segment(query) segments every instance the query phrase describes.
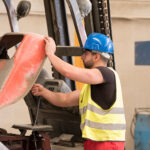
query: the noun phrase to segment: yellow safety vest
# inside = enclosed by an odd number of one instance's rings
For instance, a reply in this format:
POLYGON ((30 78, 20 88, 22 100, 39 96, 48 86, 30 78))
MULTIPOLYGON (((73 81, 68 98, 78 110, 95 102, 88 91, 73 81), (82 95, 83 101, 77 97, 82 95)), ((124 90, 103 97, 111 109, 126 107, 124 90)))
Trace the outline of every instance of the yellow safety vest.
POLYGON ((110 69, 114 72, 116 81, 116 100, 115 102, 110 109, 106 110, 105 110, 93 101, 91 97, 91 87, 89 84, 85 84, 81 92, 80 97, 79 106, 81 118, 81 123, 82 137, 88 139, 90 139, 94 141, 125 141, 125 134, 126 124, 123 105, 122 93, 121 89, 120 82, 118 75, 113 69, 110 69))

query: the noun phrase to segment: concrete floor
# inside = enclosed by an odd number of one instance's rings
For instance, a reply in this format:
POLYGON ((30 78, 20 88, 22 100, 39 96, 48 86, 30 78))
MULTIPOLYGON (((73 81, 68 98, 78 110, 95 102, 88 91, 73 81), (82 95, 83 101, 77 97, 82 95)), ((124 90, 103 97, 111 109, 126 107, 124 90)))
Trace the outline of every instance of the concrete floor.
POLYGON ((54 150, 83 150, 83 148, 84 150, 83 145, 78 145, 75 147, 67 147, 55 145, 51 145, 51 149, 54 150))

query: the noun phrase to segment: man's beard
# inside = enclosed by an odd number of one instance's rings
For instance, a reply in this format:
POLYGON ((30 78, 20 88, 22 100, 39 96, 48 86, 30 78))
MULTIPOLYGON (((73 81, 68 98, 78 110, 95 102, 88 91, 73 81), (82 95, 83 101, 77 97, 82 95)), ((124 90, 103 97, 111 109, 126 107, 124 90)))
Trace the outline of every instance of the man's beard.
POLYGON ((85 63, 86 62, 82 62, 84 63, 84 67, 88 69, 91 69, 92 68, 94 64, 92 60, 87 62, 85 63))

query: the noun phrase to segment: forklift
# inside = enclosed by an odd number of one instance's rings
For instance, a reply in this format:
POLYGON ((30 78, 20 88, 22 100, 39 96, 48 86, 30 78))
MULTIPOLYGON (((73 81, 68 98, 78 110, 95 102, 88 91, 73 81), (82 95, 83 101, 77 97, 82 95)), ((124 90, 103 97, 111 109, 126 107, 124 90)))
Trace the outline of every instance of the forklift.
MULTIPOLYGON (((14 128, 20 131, 20 135, 10 134, 9 135, 5 129, 0 129, 0 142, 10 150, 50 150, 51 148, 50 143, 67 147, 76 147, 76 143, 82 143, 83 141, 81 134, 80 125, 80 118, 79 111, 78 107, 74 107, 64 108, 57 107, 47 102, 44 98, 40 97, 34 97, 30 91, 25 95, 24 99, 28 109, 31 121, 31 124, 21 125, 13 125, 13 129, 14 128), (30 136, 27 136, 26 133, 29 129, 32 132, 30 136)), ((82 19, 81 12, 79 5, 76 0, 43 0, 45 11, 47 26, 48 35, 52 37, 55 41, 57 46, 56 51, 56 55, 68 63, 73 64, 72 57, 82 55, 82 48, 86 40, 87 36, 91 33, 95 32, 102 33, 108 36, 112 39, 111 19, 110 8, 110 0, 90 0, 92 8, 91 12, 82 19), (67 18, 66 11, 66 3, 68 6, 71 14, 79 44, 79 46, 70 46, 70 40, 69 35, 67 18)), ((18 21, 23 17, 28 17, 29 11, 30 13, 31 4, 29 0, 23 0, 18 3, 17 9, 13 6, 14 0, 2 0, 6 8, 11 30, 12 34, 1 35, 0 42, 0 59, 10 59, 6 52, 10 49, 2 50, 3 45, 9 43, 8 49, 14 46, 17 48, 22 39, 21 39, 15 41, 16 37, 20 31, 19 30, 18 21), (13 39, 9 36, 13 34, 13 39), (5 43, 3 39, 5 39, 5 43)), ((59 92, 68 92, 77 88, 76 83, 66 78, 60 74, 52 67, 52 74, 53 78, 49 78, 49 75, 46 70, 42 69, 36 81, 36 82, 41 84, 48 89, 52 91, 59 92)), ((114 55, 112 55, 108 66, 115 68, 114 55)))

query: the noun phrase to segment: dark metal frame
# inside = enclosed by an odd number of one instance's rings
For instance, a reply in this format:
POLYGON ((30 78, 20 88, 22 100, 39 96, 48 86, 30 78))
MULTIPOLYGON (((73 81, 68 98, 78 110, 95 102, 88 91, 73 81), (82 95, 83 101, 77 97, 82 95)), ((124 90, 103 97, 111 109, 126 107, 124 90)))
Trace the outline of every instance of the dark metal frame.
POLYGON ((19 30, 17 18, 15 11, 14 5, 13 4, 13 0, 3 0, 4 3, 6 8, 9 20, 12 33, 13 32, 18 32, 19 30))
MULTIPOLYGON (((85 19, 85 27, 88 35, 93 32, 103 33, 104 34, 108 36, 113 40, 112 33, 111 17, 110 8, 110 0, 91 0, 92 6, 92 10, 91 14, 87 17, 85 19)), ((113 54, 111 59, 108 65, 109 66, 113 67, 115 70, 115 61, 114 54, 113 54)))

